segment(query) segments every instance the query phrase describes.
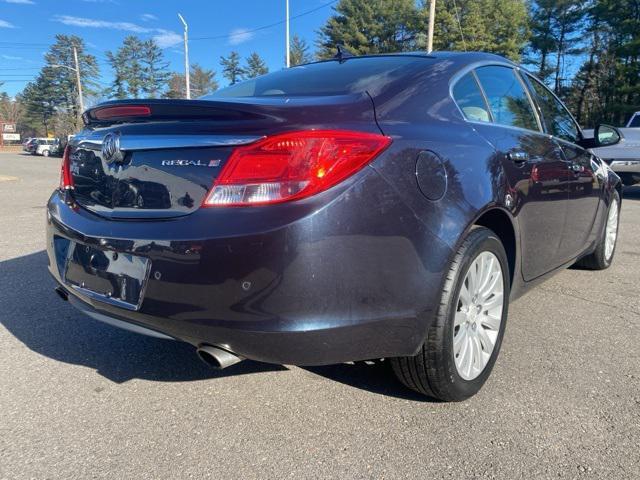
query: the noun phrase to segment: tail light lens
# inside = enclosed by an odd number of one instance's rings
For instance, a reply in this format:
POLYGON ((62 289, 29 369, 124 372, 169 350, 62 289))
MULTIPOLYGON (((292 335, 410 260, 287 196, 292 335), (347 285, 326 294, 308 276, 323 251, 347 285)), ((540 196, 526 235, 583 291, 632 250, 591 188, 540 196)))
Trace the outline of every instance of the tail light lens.
POLYGON ((71 174, 70 165, 70 148, 67 144, 64 151, 61 167, 60 182, 60 190, 71 189, 74 187, 73 182, 73 178, 71 174))
POLYGON ((239 147, 234 150, 205 200, 202 206, 240 206, 272 204, 309 197, 333 186, 355 173, 369 163, 391 143, 391 138, 382 135, 360 132, 332 130, 315 130, 292 132, 271 136, 250 145, 239 147))

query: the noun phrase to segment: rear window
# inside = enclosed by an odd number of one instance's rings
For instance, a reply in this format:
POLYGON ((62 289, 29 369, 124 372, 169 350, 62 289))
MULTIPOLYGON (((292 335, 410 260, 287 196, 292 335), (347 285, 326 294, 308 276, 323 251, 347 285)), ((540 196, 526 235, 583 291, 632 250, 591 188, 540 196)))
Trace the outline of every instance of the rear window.
POLYGON ((285 69, 239 83, 217 91, 202 98, 211 99, 234 97, 308 96, 323 96, 356 93, 367 91, 374 93, 389 83, 400 78, 413 69, 422 65, 426 66, 430 59, 411 56, 379 56, 377 57, 354 57, 342 62, 336 60, 303 65, 285 69))

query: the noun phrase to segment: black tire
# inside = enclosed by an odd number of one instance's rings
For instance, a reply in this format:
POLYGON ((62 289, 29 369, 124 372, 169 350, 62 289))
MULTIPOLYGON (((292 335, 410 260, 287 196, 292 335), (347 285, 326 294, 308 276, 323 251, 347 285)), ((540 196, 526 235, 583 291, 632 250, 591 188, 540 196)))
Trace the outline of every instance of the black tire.
POLYGON ((577 266, 591 270, 603 270, 610 267, 614 258, 617 241, 617 237, 611 254, 607 259, 606 252, 606 235, 607 221, 609 217, 610 211, 614 206, 618 209, 617 226, 617 230, 619 231, 620 196, 616 190, 614 190, 601 233, 600 238, 594 252, 580 259, 576 264, 577 266))
POLYGON ((499 352, 508 314, 510 279, 508 262, 504 247, 494 232, 484 227, 474 227, 463 241, 449 267, 435 319, 429 329, 424 344, 416 356, 391 358, 391 364, 394 372, 401 382, 409 388, 433 398, 445 401, 459 401, 467 399, 477 393, 489 377, 499 352), (480 253, 485 251, 492 252, 498 258, 502 270, 503 286, 503 306, 501 322, 493 351, 483 371, 474 380, 465 380, 459 375, 455 364, 453 348, 454 318, 458 305, 458 297, 467 272, 471 264, 480 253))

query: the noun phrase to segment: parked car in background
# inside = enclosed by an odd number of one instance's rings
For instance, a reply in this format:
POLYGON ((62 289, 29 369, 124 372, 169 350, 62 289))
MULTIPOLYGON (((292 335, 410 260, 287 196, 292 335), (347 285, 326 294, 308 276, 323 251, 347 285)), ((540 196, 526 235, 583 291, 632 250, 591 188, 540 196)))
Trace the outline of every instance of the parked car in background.
POLYGON ((32 147, 31 152, 34 155, 41 155, 47 157, 54 153, 58 151, 60 143, 58 139, 54 138, 48 138, 46 139, 37 139, 34 146, 32 147))
POLYGON ((38 138, 29 138, 28 140, 24 142, 23 147, 23 151, 30 153, 35 149, 35 143, 37 142, 38 138))
MULTIPOLYGON (((593 153, 605 161, 611 168, 615 172, 619 175, 623 183, 628 186, 640 183, 640 128, 620 128, 621 140, 618 144, 592 149, 593 153)), ((593 137, 593 130, 585 130, 585 135, 589 137, 593 137)), ((637 122, 640 122, 640 116, 635 116, 637 122)), ((629 124, 632 124, 631 119, 629 124)))
POLYGON ((353 57, 339 53, 334 59, 288 68, 233 85, 199 100, 138 100, 106 102, 84 112, 85 129, 70 141, 62 161, 60 187, 52 193, 47 206, 46 248, 58 295, 93 318, 142 333, 189 342, 207 364, 222 369, 245 358, 281 364, 318 365, 387 357, 401 382, 418 392, 450 402, 475 395, 489 377, 504 337, 509 302, 551 275, 575 263, 592 270, 608 269, 614 258, 621 198, 621 179, 587 149, 617 143, 620 138, 615 127, 597 126, 594 139, 587 139, 565 106, 540 80, 506 59, 492 54, 436 52, 353 57))
POLYGON ((626 126, 626 128, 640 128, 640 112, 635 112, 631 117, 628 122, 626 126))

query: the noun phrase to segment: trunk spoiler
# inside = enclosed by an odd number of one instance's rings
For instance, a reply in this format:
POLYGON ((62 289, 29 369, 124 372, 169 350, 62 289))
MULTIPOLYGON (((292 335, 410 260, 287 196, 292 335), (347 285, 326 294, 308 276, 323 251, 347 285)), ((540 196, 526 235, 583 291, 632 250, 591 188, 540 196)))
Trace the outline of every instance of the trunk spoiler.
POLYGON ((372 100, 366 92, 353 94, 325 96, 289 97, 280 96, 266 97, 249 97, 202 100, 146 99, 123 100, 104 102, 83 112, 83 120, 87 128, 100 128, 119 124, 160 122, 203 121, 218 124, 222 127, 232 124, 237 127, 241 124, 259 125, 264 124, 272 126, 287 123, 296 123, 302 120, 305 124, 326 123, 327 117, 336 120, 368 120, 375 121, 372 100), (297 122, 291 122, 295 118, 297 122))

